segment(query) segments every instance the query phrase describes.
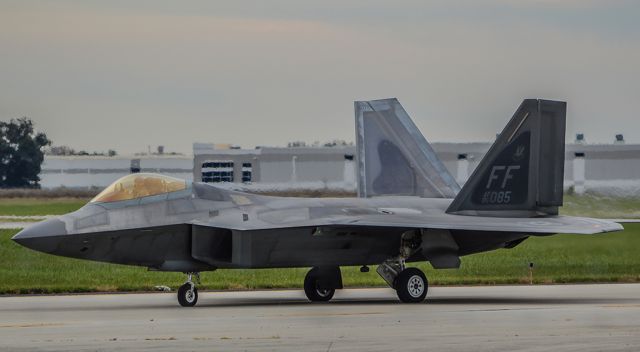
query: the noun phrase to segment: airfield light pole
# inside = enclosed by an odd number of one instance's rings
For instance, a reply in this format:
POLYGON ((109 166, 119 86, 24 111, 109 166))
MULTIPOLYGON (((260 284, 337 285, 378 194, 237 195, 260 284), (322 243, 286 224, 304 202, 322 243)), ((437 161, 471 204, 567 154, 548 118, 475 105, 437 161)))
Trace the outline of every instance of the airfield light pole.
POLYGON ((530 285, 533 285, 533 272, 534 264, 535 263, 531 262, 529 264, 529 277, 530 285))

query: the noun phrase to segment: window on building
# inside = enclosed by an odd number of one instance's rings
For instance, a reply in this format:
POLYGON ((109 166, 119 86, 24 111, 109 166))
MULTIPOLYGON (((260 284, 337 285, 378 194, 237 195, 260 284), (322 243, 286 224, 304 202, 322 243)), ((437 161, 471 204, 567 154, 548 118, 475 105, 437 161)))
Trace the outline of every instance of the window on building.
POLYGON ((201 174, 202 182, 212 183, 219 182, 233 182, 234 178, 234 172, 233 174, 234 164, 232 161, 207 161, 202 164, 202 169, 201 174))
POLYGON ((130 173, 140 173, 141 171, 140 163, 140 159, 132 159, 130 163, 130 173))
POLYGON ((252 164, 250 163, 246 163, 246 162, 242 164, 242 182, 244 183, 248 183, 252 181, 252 164))

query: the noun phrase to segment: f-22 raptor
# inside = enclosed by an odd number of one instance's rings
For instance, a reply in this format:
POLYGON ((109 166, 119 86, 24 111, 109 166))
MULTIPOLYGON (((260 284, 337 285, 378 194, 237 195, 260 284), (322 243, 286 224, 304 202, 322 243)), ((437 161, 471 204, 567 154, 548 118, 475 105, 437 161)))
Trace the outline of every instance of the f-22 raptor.
POLYGON ((128 175, 116 181, 77 211, 32 225, 14 236, 13 240, 31 249, 56 255, 90 260, 147 267, 151 270, 184 272, 188 281, 178 289, 178 300, 181 306, 195 306, 199 294, 193 279, 201 272, 219 269, 312 267, 304 279, 304 291, 310 301, 329 301, 343 285, 340 267, 378 265, 377 272, 395 290, 401 303, 424 302, 428 289, 428 282, 423 271, 405 264, 428 261, 435 268, 459 268, 461 256, 503 248, 513 248, 531 236, 546 236, 558 233, 591 234, 622 230, 622 226, 611 221, 558 215, 558 209, 563 203, 566 102, 525 99, 461 189, 396 98, 380 100, 355 102, 358 186, 358 198, 298 198, 266 196, 235 191, 212 184, 197 182, 190 183, 162 175, 141 173, 128 175))

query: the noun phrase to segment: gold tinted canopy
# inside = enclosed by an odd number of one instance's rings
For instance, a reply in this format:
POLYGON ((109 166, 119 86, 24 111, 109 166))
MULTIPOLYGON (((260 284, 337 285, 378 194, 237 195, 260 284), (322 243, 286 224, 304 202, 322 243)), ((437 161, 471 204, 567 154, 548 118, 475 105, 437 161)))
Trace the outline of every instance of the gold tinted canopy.
POLYGON ((187 188, 186 181, 180 179, 162 175, 149 173, 138 173, 125 176, 119 179, 106 188, 89 202, 111 202, 135 199, 145 197, 163 194, 171 192, 183 190, 187 188))

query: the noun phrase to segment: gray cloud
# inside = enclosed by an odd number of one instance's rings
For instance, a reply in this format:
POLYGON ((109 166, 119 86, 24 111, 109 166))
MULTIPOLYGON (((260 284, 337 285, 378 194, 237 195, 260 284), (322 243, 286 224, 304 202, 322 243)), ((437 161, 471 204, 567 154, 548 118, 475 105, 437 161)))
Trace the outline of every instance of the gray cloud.
POLYGON ((624 132, 629 140, 638 142, 639 123, 633 104, 640 99, 640 56, 638 6, 630 2, 566 1, 529 1, 457 2, 400 2, 325 2, 313 5, 292 1, 242 3, 193 2, 188 6, 174 2, 107 2, 6 3, 0 15, 0 46, 3 50, 0 68, 0 119, 28 115, 57 143, 93 150, 115 148, 124 153, 145 150, 147 145, 165 144, 169 149, 189 152, 192 141, 232 142, 249 147, 256 145, 282 145, 291 140, 353 139, 353 100, 398 96, 429 140, 475 141, 492 139, 525 96, 567 100, 569 104, 569 133, 584 132, 590 141, 612 141, 614 133, 624 132))

